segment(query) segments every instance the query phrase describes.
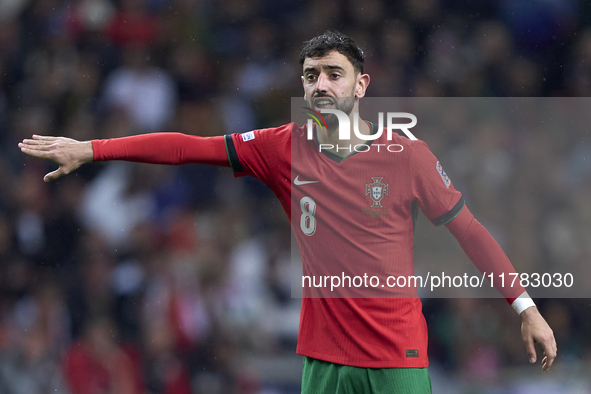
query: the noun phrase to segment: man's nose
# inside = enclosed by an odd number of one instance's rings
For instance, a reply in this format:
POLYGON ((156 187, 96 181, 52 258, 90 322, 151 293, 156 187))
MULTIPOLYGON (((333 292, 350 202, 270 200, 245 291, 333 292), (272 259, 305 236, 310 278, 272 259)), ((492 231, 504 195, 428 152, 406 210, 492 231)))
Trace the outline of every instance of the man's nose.
POLYGON ((325 75, 321 74, 318 77, 316 85, 316 91, 320 93, 326 93, 328 90, 328 79, 325 75))

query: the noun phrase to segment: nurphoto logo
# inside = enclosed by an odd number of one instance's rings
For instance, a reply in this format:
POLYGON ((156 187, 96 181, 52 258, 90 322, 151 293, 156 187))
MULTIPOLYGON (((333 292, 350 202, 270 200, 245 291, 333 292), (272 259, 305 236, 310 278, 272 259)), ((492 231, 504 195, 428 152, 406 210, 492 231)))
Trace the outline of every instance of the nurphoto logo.
MULTIPOLYGON (((336 109, 320 109, 320 112, 308 107, 303 108, 310 112, 304 112, 311 117, 307 121, 307 139, 310 140, 314 139, 313 132, 313 126, 315 122, 320 129, 329 130, 327 122, 321 114, 333 114, 338 121, 339 141, 350 141, 351 137, 351 123, 348 115, 343 111, 336 109)), ((410 113, 402 112, 386 112, 386 127, 387 139, 391 141, 394 130, 401 130, 410 140, 418 140, 409 130, 417 124, 417 120, 416 116, 410 113), (394 119, 406 118, 411 122, 403 123, 394 123, 394 119)), ((359 112, 353 112, 353 131, 356 137, 365 141, 373 141, 381 137, 384 130, 384 112, 378 112, 378 127, 376 133, 372 134, 361 134, 359 127, 359 112)), ((319 144, 319 150, 340 149, 358 152, 367 152, 371 149, 371 145, 366 144, 350 145, 343 147, 339 145, 327 144, 319 144)), ((378 152, 381 146, 385 146, 389 152, 401 152, 404 148, 399 144, 376 144, 378 152)))

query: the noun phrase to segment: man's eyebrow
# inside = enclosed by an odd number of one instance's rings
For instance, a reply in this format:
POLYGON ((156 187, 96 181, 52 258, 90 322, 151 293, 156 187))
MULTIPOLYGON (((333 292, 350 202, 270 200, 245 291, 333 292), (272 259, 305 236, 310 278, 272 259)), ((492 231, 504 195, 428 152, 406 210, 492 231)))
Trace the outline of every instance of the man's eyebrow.
MULTIPOLYGON (((321 67, 325 69, 334 70, 345 71, 345 69, 343 67, 335 65, 326 65, 321 67)), ((304 69, 304 73, 311 72, 316 72, 318 71, 316 67, 307 67, 304 69)))
POLYGON ((337 70, 344 71, 346 70, 342 67, 334 65, 327 65, 323 67, 331 70, 337 70))

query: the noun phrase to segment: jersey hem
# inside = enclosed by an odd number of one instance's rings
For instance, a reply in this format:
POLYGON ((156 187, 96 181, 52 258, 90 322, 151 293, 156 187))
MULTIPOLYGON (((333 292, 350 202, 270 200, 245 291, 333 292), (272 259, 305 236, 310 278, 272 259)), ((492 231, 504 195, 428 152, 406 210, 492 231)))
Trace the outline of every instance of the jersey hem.
POLYGON ((313 351, 297 349, 296 353, 303 356, 342 365, 363 368, 426 368, 430 365, 428 360, 421 361, 413 359, 414 363, 401 364, 395 361, 378 361, 356 360, 348 362, 344 362, 338 357, 328 355, 313 351))

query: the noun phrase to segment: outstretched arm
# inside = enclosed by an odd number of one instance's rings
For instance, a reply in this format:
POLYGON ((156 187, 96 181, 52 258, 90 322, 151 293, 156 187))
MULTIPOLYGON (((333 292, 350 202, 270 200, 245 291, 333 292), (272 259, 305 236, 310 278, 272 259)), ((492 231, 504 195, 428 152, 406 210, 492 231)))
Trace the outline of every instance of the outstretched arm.
POLYGON ((229 167, 224 140, 224 136, 208 137, 202 137, 170 132, 146 134, 104 140, 78 141, 70 138, 60 137, 39 136, 35 135, 30 139, 24 140, 18 145, 22 152, 35 157, 52 160, 59 165, 58 169, 45 175, 44 181, 48 182, 70 173, 85 163, 95 161, 121 160, 145 163, 162 164, 181 164, 190 163, 209 164, 229 167))
MULTIPOLYGON (((450 222, 446 226, 450 232, 454 235, 467 255, 481 272, 494 272, 496 277, 501 273, 515 272, 513 266, 500 246, 491 235, 474 217, 465 205, 461 212, 450 222)), ((552 331, 523 288, 521 286, 514 288, 498 288, 520 315, 522 319, 521 332, 530 363, 535 363, 537 358, 534 343, 540 343, 543 349, 542 370, 548 370, 556 357, 557 349, 556 342, 552 331)))

